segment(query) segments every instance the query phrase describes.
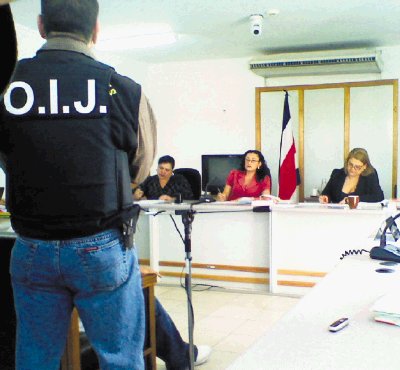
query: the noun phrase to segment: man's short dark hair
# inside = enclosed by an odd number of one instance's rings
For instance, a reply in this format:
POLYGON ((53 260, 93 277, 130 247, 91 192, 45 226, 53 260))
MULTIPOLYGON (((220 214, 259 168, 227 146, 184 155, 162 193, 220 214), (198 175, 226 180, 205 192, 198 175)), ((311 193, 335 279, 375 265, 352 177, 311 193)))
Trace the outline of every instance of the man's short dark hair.
POLYGON ((161 157, 160 157, 158 161, 158 164, 165 163, 170 163, 173 170, 175 166, 175 161, 173 157, 168 155, 166 155, 161 157))
POLYGON ((45 31, 47 35, 52 32, 63 32, 72 33, 81 37, 88 43, 91 39, 93 30, 95 26, 99 10, 98 0, 41 0, 41 13, 45 31))

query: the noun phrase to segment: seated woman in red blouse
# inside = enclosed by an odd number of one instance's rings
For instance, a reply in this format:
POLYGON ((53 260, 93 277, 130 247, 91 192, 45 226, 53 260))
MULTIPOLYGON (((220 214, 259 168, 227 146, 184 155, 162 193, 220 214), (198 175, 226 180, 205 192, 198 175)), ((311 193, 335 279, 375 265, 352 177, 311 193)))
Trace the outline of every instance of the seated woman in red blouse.
POLYGON ((240 168, 232 170, 227 177, 226 184, 222 193, 218 193, 217 198, 218 201, 235 200, 244 197, 258 197, 262 195, 269 195, 271 191, 271 180, 270 171, 266 164, 266 162, 262 153, 256 150, 249 150, 244 153, 240 168))

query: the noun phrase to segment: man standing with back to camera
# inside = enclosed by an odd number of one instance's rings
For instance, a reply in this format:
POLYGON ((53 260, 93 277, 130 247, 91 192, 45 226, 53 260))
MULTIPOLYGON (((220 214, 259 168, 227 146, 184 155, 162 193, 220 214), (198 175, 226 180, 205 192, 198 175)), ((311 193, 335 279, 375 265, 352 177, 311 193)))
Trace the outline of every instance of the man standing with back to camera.
POLYGON ((38 24, 40 33, 47 41, 34 58, 20 61, 0 109, 0 152, 6 174, 7 188, 7 208, 10 212, 12 225, 18 236, 13 249, 10 267, 17 321, 16 370, 58 370, 66 339, 72 308, 77 307, 87 335, 98 356, 101 369, 143 369, 144 307, 139 267, 132 239, 139 208, 132 205, 130 180, 148 174, 155 153, 155 123, 150 106, 137 83, 116 73, 112 68, 95 60, 90 50, 98 35, 98 0, 42 0, 38 24))

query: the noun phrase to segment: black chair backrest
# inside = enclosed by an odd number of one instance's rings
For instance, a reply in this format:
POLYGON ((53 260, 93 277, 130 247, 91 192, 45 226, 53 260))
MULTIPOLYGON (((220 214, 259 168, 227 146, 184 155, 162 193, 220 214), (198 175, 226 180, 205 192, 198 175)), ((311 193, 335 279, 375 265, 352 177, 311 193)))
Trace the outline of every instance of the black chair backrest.
POLYGON ((201 194, 201 176, 199 171, 193 168, 177 168, 179 169, 174 169, 174 173, 179 174, 185 177, 188 181, 191 186, 195 201, 199 199, 201 194))

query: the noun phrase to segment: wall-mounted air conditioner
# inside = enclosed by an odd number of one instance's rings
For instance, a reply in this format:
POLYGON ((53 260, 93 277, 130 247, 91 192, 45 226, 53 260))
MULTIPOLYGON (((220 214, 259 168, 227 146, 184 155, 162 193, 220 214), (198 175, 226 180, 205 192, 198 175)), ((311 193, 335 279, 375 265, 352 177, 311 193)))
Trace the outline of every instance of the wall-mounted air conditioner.
POLYGON ((288 76, 321 75, 344 74, 373 73, 380 73, 382 70, 381 52, 376 50, 366 49, 354 49, 350 50, 340 50, 330 51, 291 53, 283 54, 271 54, 262 59, 254 60, 250 62, 250 70, 259 75, 267 78, 271 77, 288 76))

